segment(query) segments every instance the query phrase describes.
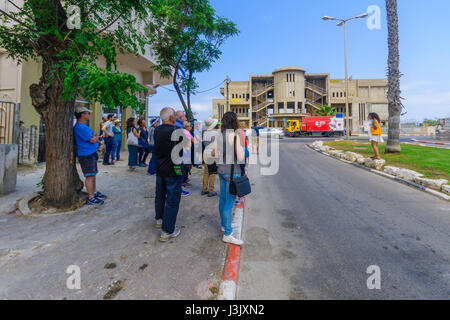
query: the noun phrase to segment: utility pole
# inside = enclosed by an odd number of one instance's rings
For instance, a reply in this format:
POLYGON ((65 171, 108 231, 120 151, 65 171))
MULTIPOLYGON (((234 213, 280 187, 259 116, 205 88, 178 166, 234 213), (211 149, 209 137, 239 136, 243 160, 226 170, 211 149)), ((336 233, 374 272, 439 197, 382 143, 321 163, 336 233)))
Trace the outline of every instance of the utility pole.
POLYGON ((229 81, 229 77, 227 74, 226 83, 226 108, 225 112, 226 112, 230 111, 230 107, 229 94, 229 85, 230 79, 229 81))
POLYGON ((350 121, 349 116, 350 118, 349 109, 349 84, 348 77, 347 54, 347 46, 346 27, 346 23, 351 20, 365 18, 369 15, 366 13, 351 18, 345 19, 336 18, 327 16, 325 16, 321 19, 326 20, 333 20, 338 21, 340 22, 336 25, 339 26, 343 26, 344 28, 344 35, 345 57, 345 94, 346 116, 346 139, 350 141, 350 121))
POLYGON ((345 56, 345 85, 346 89, 345 94, 346 114, 346 139, 350 141, 350 123, 349 116, 350 118, 349 109, 349 89, 348 72, 347 51, 347 47, 346 26, 346 21, 343 22, 344 30, 344 36, 345 56))

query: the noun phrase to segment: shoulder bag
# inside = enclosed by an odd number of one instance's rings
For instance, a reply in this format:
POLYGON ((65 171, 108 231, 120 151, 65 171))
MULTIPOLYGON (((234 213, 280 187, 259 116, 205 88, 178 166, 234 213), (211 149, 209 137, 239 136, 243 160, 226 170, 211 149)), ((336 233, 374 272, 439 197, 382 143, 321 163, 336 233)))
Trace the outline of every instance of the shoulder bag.
POLYGON ((127 145, 135 146, 139 146, 138 138, 134 135, 133 130, 133 128, 132 127, 128 134, 127 143, 127 145))
MULTIPOLYGON (((234 178, 234 166, 235 164, 233 163, 231 168, 230 187, 230 194, 240 197, 243 197, 251 193, 251 187, 250 182, 246 174, 245 173, 245 164, 240 164, 241 172, 241 176, 237 178, 234 178)), ((235 135, 234 140, 234 158, 237 164, 236 144, 236 140, 237 138, 235 135)))

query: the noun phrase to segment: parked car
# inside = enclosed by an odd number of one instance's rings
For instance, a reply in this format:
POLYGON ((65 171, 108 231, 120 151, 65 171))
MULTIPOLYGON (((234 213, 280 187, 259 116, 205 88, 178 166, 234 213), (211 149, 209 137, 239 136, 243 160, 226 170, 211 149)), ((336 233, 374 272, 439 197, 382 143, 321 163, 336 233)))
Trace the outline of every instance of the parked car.
POLYGON ((282 129, 276 128, 265 128, 259 130, 261 138, 262 137, 266 137, 278 139, 282 139, 284 136, 284 132, 282 129))

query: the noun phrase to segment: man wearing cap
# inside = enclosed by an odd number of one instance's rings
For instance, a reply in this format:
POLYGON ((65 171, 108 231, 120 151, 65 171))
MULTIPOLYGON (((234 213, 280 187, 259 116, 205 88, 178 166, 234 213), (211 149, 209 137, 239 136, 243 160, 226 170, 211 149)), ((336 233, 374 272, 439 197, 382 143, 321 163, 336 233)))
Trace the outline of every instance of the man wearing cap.
POLYGON ((85 184, 88 194, 88 198, 86 202, 87 205, 102 205, 106 196, 96 190, 96 176, 98 172, 97 165, 98 156, 97 152, 98 144, 97 145, 98 137, 90 128, 87 124, 90 118, 90 114, 92 111, 84 107, 77 107, 75 110, 75 116, 77 121, 74 127, 74 135, 78 158, 83 173, 85 177, 85 184))

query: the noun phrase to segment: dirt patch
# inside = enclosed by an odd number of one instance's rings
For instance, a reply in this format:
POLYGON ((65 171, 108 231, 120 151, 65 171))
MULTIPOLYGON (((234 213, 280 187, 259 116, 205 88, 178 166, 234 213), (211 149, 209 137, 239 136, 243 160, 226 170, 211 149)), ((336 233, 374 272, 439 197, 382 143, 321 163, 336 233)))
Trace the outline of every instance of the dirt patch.
POLYGON ((103 299, 108 300, 114 299, 117 295, 125 286, 125 285, 124 281, 120 280, 116 280, 112 285, 108 286, 108 290, 106 294, 104 295, 103 299))
POLYGON ((116 266, 116 263, 107 263, 106 265, 105 263, 104 269, 112 269, 116 268, 117 264, 116 266))
POLYGON ((148 264, 144 264, 138 268, 140 269, 138 270, 142 270, 141 271, 147 268, 148 266, 148 264))
POLYGON ((85 205, 87 194, 83 192, 81 192, 73 196, 75 197, 74 203, 72 206, 64 208, 56 208, 49 205, 44 202, 42 198, 42 193, 35 197, 31 199, 28 203, 30 209, 32 214, 47 214, 62 213, 75 211, 81 208, 85 205))

